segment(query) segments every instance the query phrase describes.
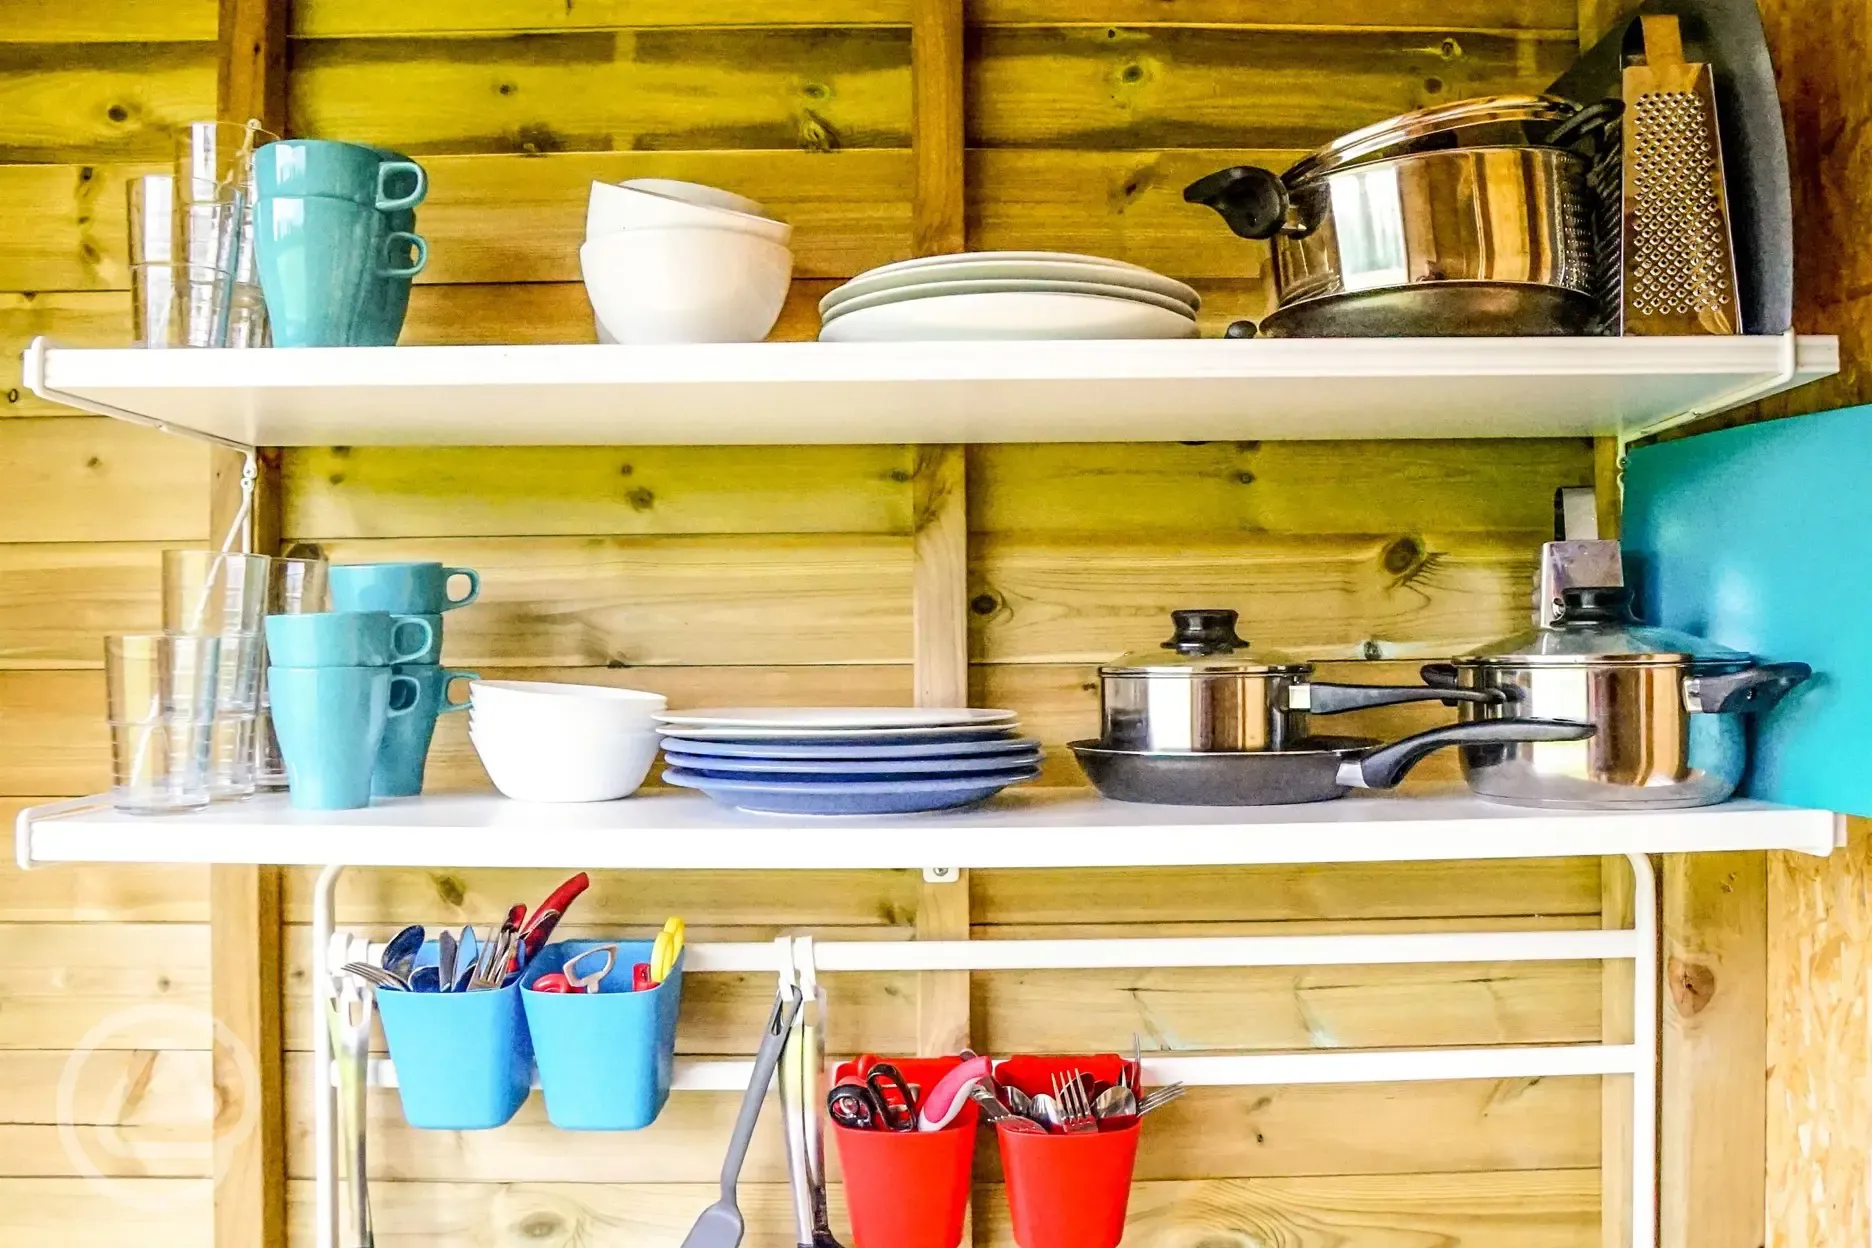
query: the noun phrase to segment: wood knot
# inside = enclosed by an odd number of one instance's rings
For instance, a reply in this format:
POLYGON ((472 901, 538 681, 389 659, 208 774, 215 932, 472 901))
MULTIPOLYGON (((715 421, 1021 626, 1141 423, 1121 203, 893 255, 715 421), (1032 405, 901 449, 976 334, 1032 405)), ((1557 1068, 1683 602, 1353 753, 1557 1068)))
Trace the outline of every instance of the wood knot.
POLYGON ((1716 973, 1708 966, 1697 962, 1687 962, 1679 958, 1671 958, 1668 965, 1667 982, 1679 1016, 1686 1018, 1693 1017, 1707 1009, 1713 1000, 1717 987, 1716 973))
POLYGON ((433 876, 434 887, 439 898, 451 908, 460 906, 466 898, 466 886, 461 878, 450 873, 433 876))

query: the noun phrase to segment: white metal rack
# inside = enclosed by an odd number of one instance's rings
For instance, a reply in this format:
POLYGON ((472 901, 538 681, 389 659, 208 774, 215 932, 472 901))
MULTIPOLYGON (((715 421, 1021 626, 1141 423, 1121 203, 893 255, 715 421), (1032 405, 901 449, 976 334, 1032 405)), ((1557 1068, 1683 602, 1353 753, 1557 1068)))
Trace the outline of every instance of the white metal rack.
MULTIPOLYGON (((1213 1086, 1598 1076, 1631 1078, 1632 1247, 1655 1245, 1655 1128, 1657 1110, 1658 922, 1650 853, 1773 848, 1826 855, 1839 843, 1842 822, 1831 813, 1743 801, 1698 810, 1627 813, 1525 811, 1464 798, 1358 797, 1312 806, 1256 809, 1129 806, 1085 797, 1007 796, 983 810, 912 818, 816 820, 741 815, 686 794, 576 807, 538 807, 491 797, 421 797, 350 812, 293 812, 274 796, 159 821, 117 815, 96 797, 27 809, 18 819, 15 850, 23 867, 56 860, 640 868, 917 868, 940 881, 962 867, 1156 866, 1607 855, 1626 857, 1635 876, 1634 926, 1623 930, 1361 933, 1343 935, 992 941, 828 942, 783 937, 776 943, 692 944, 686 957, 688 973, 773 971, 783 986, 827 972, 1267 966, 1632 960, 1635 967, 1630 1041, 1588 1044, 1199 1055, 1147 1058, 1147 1079, 1213 1086)), ((346 865, 324 865, 314 893, 313 1045, 318 1069, 331 1069, 322 1003, 332 965, 373 952, 365 941, 335 931, 334 894, 346 865)), ((336 1095, 329 1078, 316 1103, 317 1248, 337 1248, 336 1095)), ((675 1089, 731 1091, 746 1087, 751 1062, 688 1059, 677 1064, 675 1089)), ((394 1085, 394 1066, 377 1060, 372 1082, 394 1085)))
POLYGON ((229 446, 799 444, 1610 436, 1628 440, 1834 374, 1840 365, 1836 337, 1784 336, 1223 340, 1087 342, 758 343, 643 346, 556 345, 169 351, 55 348, 41 337, 24 354, 23 376, 34 394, 75 407, 229 446))

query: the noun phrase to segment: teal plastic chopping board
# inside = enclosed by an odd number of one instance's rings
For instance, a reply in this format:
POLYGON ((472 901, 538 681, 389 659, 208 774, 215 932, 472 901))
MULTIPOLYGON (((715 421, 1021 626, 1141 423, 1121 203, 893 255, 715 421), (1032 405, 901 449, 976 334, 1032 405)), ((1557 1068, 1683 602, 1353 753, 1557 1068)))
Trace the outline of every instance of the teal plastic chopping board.
POLYGON ((1807 661, 1816 675, 1755 724, 1752 764, 1742 792, 1762 799, 1859 815, 1872 814, 1872 405, 1743 427, 1635 450, 1626 464, 1623 536, 1628 570, 1644 620, 1695 632, 1768 661, 1807 661))

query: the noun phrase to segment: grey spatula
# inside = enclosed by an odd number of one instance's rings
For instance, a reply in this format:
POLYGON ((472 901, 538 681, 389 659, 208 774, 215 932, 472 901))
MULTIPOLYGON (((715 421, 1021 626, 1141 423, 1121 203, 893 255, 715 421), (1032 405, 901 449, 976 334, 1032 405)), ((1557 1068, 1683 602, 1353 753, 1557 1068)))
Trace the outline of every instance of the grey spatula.
POLYGON ((700 1215, 683 1242, 682 1248, 738 1248, 745 1233, 745 1224, 736 1199, 738 1179, 762 1106, 767 1088, 772 1081, 784 1045, 802 1001, 800 990, 792 988, 789 995, 777 999, 755 1060, 753 1074, 738 1113, 721 1174, 721 1197, 700 1215))

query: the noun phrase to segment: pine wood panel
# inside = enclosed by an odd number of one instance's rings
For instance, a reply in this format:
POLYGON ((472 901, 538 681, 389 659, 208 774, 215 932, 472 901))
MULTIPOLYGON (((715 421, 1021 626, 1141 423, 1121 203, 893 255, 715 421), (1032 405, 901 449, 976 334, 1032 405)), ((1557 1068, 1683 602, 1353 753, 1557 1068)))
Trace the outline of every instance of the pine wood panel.
POLYGON ((76 159, 168 161, 173 153, 172 131, 176 126, 212 114, 214 105, 214 46, 210 43, 118 43, 30 44, 0 41, 0 162, 69 162, 76 159))
POLYGON ((0 1235, 18 1244, 57 1244, 64 1248, 120 1248, 126 1243, 160 1244, 164 1248, 211 1248, 212 1181, 208 1179, 129 1178, 100 1181, 78 1178, 0 1178, 0 1235))
MULTIPOLYGON (((711 871, 591 872, 591 887, 579 898, 574 916, 583 926, 657 930, 669 915, 679 915, 697 929, 715 926, 875 928, 904 934, 915 921, 918 882, 914 871, 796 871, 783 874, 715 869, 711 871)), ((485 923, 517 900, 545 897, 568 873, 552 870, 438 868, 431 870, 382 869, 346 872, 334 900, 339 924, 458 926, 466 922, 485 923)), ((291 922, 309 923, 316 871, 288 871, 284 892, 286 915, 291 922)))
POLYGON ((1081 0, 971 0, 968 19, 974 24, 1071 26, 1091 24, 1229 26, 1269 29, 1288 27, 1321 30, 1372 28, 1401 32, 1514 31, 1571 36, 1576 19, 1575 5, 1568 0, 1447 0, 1420 8, 1402 4, 1374 4, 1366 0, 1329 0, 1321 4, 1301 0, 1277 0, 1245 6, 1237 0, 1102 0, 1094 5, 1081 0))
POLYGON ((0 1052, 0 1121, 10 1125, 55 1126, 62 1120, 74 1125, 156 1129, 205 1128, 214 1108, 207 1053, 199 1051, 102 1050, 79 1054, 56 1051, 21 1050, 0 1052))
POLYGON ((110 783, 110 752, 103 671, 45 671, 0 671, 0 796, 39 794, 81 795, 103 791, 110 783))
POLYGON ((7 466, 7 505, 0 513, 0 542, 195 541, 206 537, 206 514, 201 502, 207 479, 207 453, 202 445, 104 418, 73 417, 30 421, 0 421, 0 462, 7 466))
POLYGON ((415 540, 327 543, 324 553, 336 563, 430 558, 480 571, 483 593, 473 606, 449 614, 443 659, 453 665, 619 666, 805 663, 902 663, 910 661, 910 551, 907 539, 893 536, 814 535, 802 537, 756 537, 415 540))
POLYGON ((417 156, 425 153, 752 149, 828 151, 909 145, 909 41, 907 29, 878 27, 804 30, 780 29, 679 29, 516 36, 495 40, 434 37, 299 43, 291 79, 293 127, 307 136, 380 143, 417 156))
POLYGON ((103 661, 101 638, 105 635, 157 630, 161 628, 161 543, 36 543, 0 545, 0 668, 97 668, 103 661))
POLYGON ((0 1173, 13 1178, 55 1178, 66 1177, 120 1179, 163 1178, 207 1178, 212 1172, 212 1132, 205 1115, 199 1124, 159 1127, 76 1126, 0 1124, 0 1173))
POLYGON ((1365 534, 1419 531, 1541 533, 1551 528, 1554 489, 1593 484, 1593 447, 1587 439, 1512 439, 1481 445, 1463 441, 1293 442, 989 445, 970 447, 970 525, 973 532, 1080 538, 1104 533, 1180 545, 1194 535, 1255 534, 1365 534))
POLYGON ((0 42, 34 44, 207 42, 216 37, 216 0, 9 0, 5 23, 0 25, 0 42))
POLYGON ((285 452, 281 469, 286 540, 327 542, 350 538, 746 533, 909 533, 912 456, 903 447, 868 447, 720 447, 310 448, 285 452))
MULTIPOLYGON (((206 868, 177 865, 54 864, 23 872, 16 867, 0 868, 0 923, 53 922, 156 922, 199 923, 207 920, 206 868)), ((11 829, 21 809, 59 799, 43 796, 0 798, 0 829, 11 829)), ((0 1110, 0 1121, 8 1120, 4 1110, 0 1110)))
POLYGON ((169 171, 167 160, 127 165, 56 164, 0 166, 0 289, 11 291, 128 290, 126 181, 137 174, 169 171))
POLYGON ((1104 662, 1117 653, 1154 647, 1163 640, 1169 610, 1196 605, 1238 609, 1242 635, 1271 651, 1316 658, 1444 656, 1525 628, 1538 534, 1432 534, 1356 537, 1246 536, 1178 544, 1116 540, 1088 543, 991 536, 974 544, 970 603, 975 625, 973 658, 989 662, 1104 662))
MULTIPOLYGON (((1449 1172, 1568 1169, 1592 1165, 1597 1155, 1597 1079, 1550 1079, 1409 1084, 1196 1089, 1164 1116, 1140 1153, 1137 1177, 1142 1180, 1420 1172, 1427 1167, 1449 1172)), ((437 1133, 407 1127, 394 1089, 370 1093, 370 1163, 372 1180, 584 1184, 707 1183, 719 1173, 719 1149, 731 1126, 740 1097, 724 1093, 676 1093, 651 1128, 629 1133, 562 1132, 549 1125, 542 1097, 531 1097, 508 1126, 492 1132, 437 1133)), ((301 1053, 288 1064, 294 1128, 288 1155, 292 1178, 312 1176, 311 1055, 301 1053)), ((742 1180, 744 1184, 786 1182, 783 1148, 771 1120, 755 1135, 742 1180)), ((1002 1172, 990 1137, 984 1134, 977 1173, 991 1182, 1002 1172)), ((828 1156, 834 1183, 842 1172, 835 1148, 828 1156)))
POLYGON ((970 142, 975 146, 1095 150, 1178 148, 1312 147, 1345 132, 1420 107, 1474 96, 1542 90, 1578 53, 1571 29, 1549 37, 1347 31, 1324 32, 1213 27, 1130 27, 1101 25, 1063 28, 978 29, 971 38, 969 69, 970 142))
MULTIPOLYGON (((1459 1243, 1464 1248, 1588 1248, 1597 1232, 1597 1173, 1585 1170, 1138 1183, 1132 1188, 1129 1244, 1136 1248, 1165 1248, 1229 1236, 1247 1243, 1414 1245, 1459 1243)), ((378 1240, 390 1247, 465 1241, 500 1248, 634 1248, 645 1241, 675 1243, 714 1196, 715 1185, 438 1184, 378 1183, 371 1188, 378 1240)), ((785 1248, 794 1241, 790 1199, 785 1184, 743 1184, 738 1198, 747 1223, 746 1248, 785 1248)), ((975 1244, 983 1248, 1012 1248, 1005 1196, 998 1185, 977 1188, 975 1244)), ((294 1248, 311 1245, 311 1185, 299 1180, 291 1188, 294 1248)), ((850 1238, 841 1187, 830 1190, 833 1229, 843 1238, 850 1238)))
POLYGON ((11 416, 73 415, 73 408, 39 398, 26 389, 22 379, 20 354, 35 336, 44 335, 60 346, 126 346, 132 339, 130 303, 127 292, 80 291, 68 292, 0 294, 0 401, 0 418, 11 416))
POLYGON ((0 1049, 205 1049, 210 1035, 207 962, 210 935, 206 925, 163 924, 33 923, 0 926, 10 955, 0 969, 0 1049))
POLYGON ((446 0, 416 0, 391 8, 361 0, 302 0, 293 7, 293 35, 302 39, 328 39, 364 36, 486 34, 587 31, 673 27, 819 27, 908 24, 908 0, 819 0, 776 7, 758 0, 586 0, 569 7, 560 0, 481 0, 469 6, 446 0))

